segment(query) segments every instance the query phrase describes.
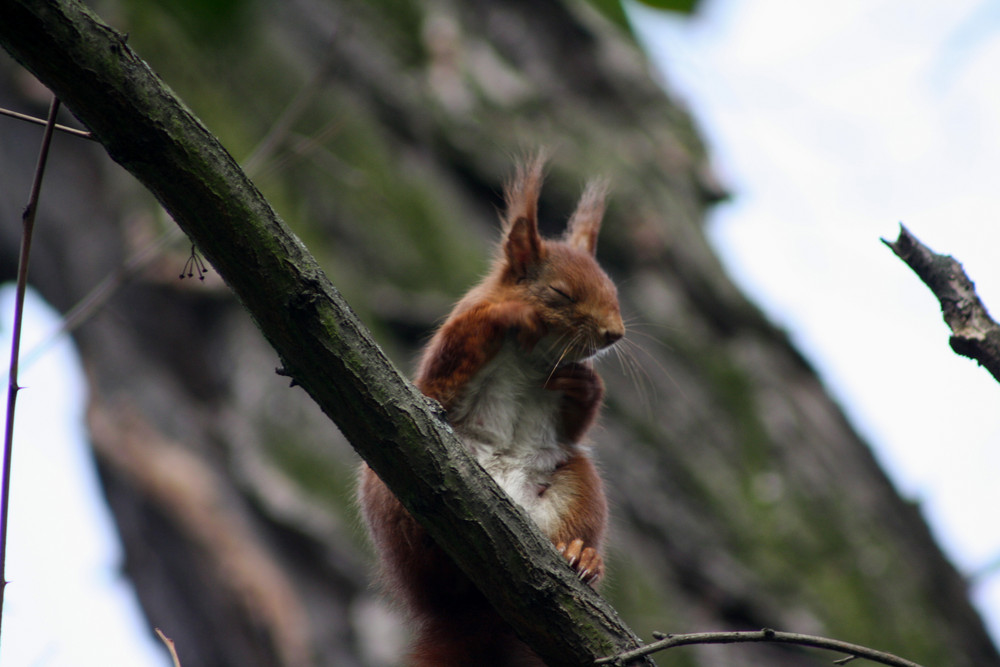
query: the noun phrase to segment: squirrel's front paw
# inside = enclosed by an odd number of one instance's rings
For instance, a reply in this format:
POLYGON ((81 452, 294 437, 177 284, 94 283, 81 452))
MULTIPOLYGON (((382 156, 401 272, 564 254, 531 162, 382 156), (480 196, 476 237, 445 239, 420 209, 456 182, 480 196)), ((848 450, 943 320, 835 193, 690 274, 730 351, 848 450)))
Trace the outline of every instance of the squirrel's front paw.
POLYGON ((557 545, 557 550, 561 553, 583 582, 592 585, 596 584, 602 577, 604 573, 604 565, 602 556, 593 547, 584 547, 583 539, 574 539, 568 544, 562 542, 557 545))
POLYGON ((604 392, 603 382, 597 374, 589 364, 575 362, 562 365, 552 372, 545 384, 545 388, 552 390, 562 391, 567 399, 582 407, 587 408, 600 402, 604 392))

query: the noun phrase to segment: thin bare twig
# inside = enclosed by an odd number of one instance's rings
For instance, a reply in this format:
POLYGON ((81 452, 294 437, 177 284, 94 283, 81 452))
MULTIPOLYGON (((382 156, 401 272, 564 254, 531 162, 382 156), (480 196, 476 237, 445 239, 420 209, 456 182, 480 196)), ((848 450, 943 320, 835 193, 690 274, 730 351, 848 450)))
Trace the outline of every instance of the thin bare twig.
POLYGON ((13 320, 5 431, 2 479, 2 508, 0 512, 0 623, 2 619, 4 593, 7 584, 5 568, 7 548, 7 537, 15 404, 18 391, 18 362, 24 303, 32 238, 42 179, 55 126, 55 119, 60 105, 59 98, 53 97, 35 171, 28 203, 22 216, 22 232, 17 279, 15 308, 13 320))
POLYGON ((155 632, 160 639, 164 644, 168 650, 172 660, 173 667, 182 667, 176 649, 174 641, 163 633, 159 627, 155 628, 155 632))
POLYGON ((308 157, 319 149, 325 141, 340 131, 343 125, 343 120, 334 118, 315 134, 301 139, 292 145, 287 153, 269 163, 257 162, 264 165, 257 171, 246 171, 256 180, 267 178, 293 164, 297 161, 308 157))
MULTIPOLYGON (((45 126, 48 121, 36 117, 10 110, 4 108, 0 108, 0 115, 6 116, 31 123, 45 126)), ((55 129, 78 137, 90 140, 95 140, 90 132, 73 128, 59 124, 55 124, 55 129)))
POLYGON ((327 51, 326 57, 309 82, 302 87, 244 161, 243 168, 248 174, 253 175, 290 135, 292 128, 305 111, 315 95, 320 89, 324 79, 328 76, 335 62, 332 42, 327 51))
POLYGON ((975 360, 984 367, 1000 382, 1000 324, 993 320, 976 293, 974 284, 964 271, 962 265, 951 256, 937 254, 924 245, 901 224, 898 239, 893 242, 882 239, 885 244, 917 274, 939 300, 944 318, 952 333, 949 343, 955 353, 975 360))
POLYGON ((835 651, 847 655, 847 658, 837 662, 843 665, 843 660, 863 659, 892 667, 921 667, 918 664, 891 654, 866 647, 832 639, 802 634, 777 631, 766 628, 758 631, 710 632, 671 635, 656 635, 661 639, 639 648, 597 660, 598 665, 627 665, 631 661, 661 651, 679 646, 701 644, 756 643, 783 643, 835 651))

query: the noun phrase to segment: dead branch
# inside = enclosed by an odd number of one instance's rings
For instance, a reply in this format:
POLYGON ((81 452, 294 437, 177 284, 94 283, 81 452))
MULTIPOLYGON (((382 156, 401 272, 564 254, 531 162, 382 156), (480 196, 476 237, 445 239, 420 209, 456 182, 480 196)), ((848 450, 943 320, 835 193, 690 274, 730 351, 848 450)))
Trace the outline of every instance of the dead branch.
POLYGON ((914 271, 939 300, 944 319, 953 333, 949 341, 955 353, 974 360, 984 367, 1000 382, 1000 326, 990 316, 986 308, 976 293, 974 284, 966 274, 961 264, 949 255, 936 254, 912 235, 906 227, 901 225, 898 239, 893 242, 881 240, 914 271))

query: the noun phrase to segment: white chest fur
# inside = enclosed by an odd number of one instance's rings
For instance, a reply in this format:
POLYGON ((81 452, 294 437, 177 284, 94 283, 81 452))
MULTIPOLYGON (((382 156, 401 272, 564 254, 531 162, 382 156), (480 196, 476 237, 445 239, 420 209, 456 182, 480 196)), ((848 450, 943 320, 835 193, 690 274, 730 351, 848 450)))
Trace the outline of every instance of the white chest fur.
POLYGON ((456 432, 479 462, 512 499, 524 508, 544 532, 553 532, 559 520, 561 501, 557 489, 550 489, 551 478, 557 467, 567 461, 570 446, 558 443, 559 392, 545 389, 543 385, 549 372, 544 362, 528 358, 515 342, 508 341, 494 358, 469 382, 462 396, 452 408, 450 416, 456 432))

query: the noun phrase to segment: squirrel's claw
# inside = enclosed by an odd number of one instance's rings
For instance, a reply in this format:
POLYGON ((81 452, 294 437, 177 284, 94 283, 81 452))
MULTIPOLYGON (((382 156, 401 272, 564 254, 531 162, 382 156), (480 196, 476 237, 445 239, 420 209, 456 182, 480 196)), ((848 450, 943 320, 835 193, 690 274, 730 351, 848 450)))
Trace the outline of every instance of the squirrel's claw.
POLYGON ((563 556, 584 583, 593 585, 603 576, 604 570, 603 557, 592 547, 585 547, 582 539, 576 538, 569 543, 561 542, 557 545, 557 549, 563 556))

